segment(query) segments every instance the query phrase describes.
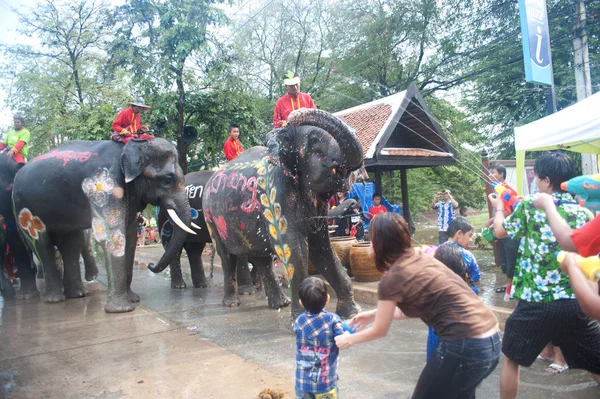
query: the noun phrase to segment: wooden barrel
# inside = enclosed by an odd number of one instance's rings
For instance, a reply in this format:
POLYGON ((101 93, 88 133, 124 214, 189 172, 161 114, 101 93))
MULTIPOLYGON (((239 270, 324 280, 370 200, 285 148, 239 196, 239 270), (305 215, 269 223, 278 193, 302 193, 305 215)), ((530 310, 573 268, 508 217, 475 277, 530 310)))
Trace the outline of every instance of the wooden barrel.
POLYGON ((350 261, 355 280, 358 282, 372 282, 381 280, 382 274, 375 268, 375 258, 370 246, 370 242, 359 242, 352 245, 350 252, 350 261))
POLYGON ((350 262, 350 251, 353 244, 357 243, 356 237, 345 236, 343 237, 331 237, 331 244, 334 251, 338 257, 341 263, 346 269, 349 276, 353 278, 352 268, 350 262))

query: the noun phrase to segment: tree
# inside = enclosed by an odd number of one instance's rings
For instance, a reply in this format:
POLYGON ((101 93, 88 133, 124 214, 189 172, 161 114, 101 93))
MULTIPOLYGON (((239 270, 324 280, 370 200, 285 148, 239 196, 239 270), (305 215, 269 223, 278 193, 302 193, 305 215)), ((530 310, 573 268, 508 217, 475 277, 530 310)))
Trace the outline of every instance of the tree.
POLYGON ((8 61, 2 73, 3 86, 8 89, 8 105, 24 114, 32 132, 31 151, 33 155, 43 152, 70 139, 98 139, 108 137, 111 116, 114 112, 114 104, 122 101, 120 91, 116 89, 124 76, 119 75, 109 81, 103 81, 101 72, 104 61, 103 46, 110 31, 108 26, 109 16, 107 3, 88 0, 59 2, 52 0, 46 0, 35 6, 18 13, 23 33, 39 39, 39 46, 12 46, 3 48, 8 61))
MULTIPOLYGON (((129 0, 126 5, 118 8, 115 18, 118 28, 116 37, 111 46, 112 64, 125 68, 133 74, 135 84, 144 87, 145 94, 163 96, 175 86, 176 129, 177 145, 180 166, 187 172, 188 159, 188 143, 184 141, 183 133, 186 120, 186 104, 189 87, 193 87, 197 90, 202 90, 201 85, 196 84, 198 78, 190 66, 205 55, 215 50, 211 43, 212 34, 208 28, 225 22, 224 13, 213 5, 222 2, 217 0, 199 2, 188 0, 129 0)), ((207 72, 201 68, 198 72, 207 72)))

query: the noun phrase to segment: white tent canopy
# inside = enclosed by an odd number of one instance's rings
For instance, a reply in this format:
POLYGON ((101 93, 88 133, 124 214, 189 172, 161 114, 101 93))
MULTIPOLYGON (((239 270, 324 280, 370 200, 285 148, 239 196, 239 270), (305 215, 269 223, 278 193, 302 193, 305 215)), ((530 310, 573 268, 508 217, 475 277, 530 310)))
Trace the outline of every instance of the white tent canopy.
POLYGON ((522 187, 525 151, 538 151, 560 149, 584 153, 600 154, 600 92, 558 112, 523 126, 515 128, 515 147, 517 154, 517 187, 522 187))

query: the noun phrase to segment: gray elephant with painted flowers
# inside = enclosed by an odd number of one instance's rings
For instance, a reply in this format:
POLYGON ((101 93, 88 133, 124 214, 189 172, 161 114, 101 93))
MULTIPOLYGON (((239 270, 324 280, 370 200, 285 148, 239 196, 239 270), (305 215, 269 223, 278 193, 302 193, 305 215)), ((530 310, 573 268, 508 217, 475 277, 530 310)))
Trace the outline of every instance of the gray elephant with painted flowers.
POLYGON ((136 214, 144 209, 148 203, 165 208, 176 225, 172 240, 174 244, 161 258, 168 263, 191 231, 191 213, 184 186, 183 172, 178 163, 178 155, 174 146, 164 139, 154 138, 149 140, 131 140, 125 145, 111 141, 72 141, 35 158, 19 170, 15 178, 13 189, 14 211, 26 242, 43 264, 46 283, 45 302, 59 302, 69 298, 83 297, 87 294, 81 280, 79 258, 85 241, 84 230, 92 228, 93 237, 104 250, 108 281, 108 298, 105 308, 106 312, 113 313, 132 311, 140 297, 131 290, 133 266, 137 237, 136 214), (63 276, 59 272, 54 253, 55 245, 60 252, 63 262, 63 276))

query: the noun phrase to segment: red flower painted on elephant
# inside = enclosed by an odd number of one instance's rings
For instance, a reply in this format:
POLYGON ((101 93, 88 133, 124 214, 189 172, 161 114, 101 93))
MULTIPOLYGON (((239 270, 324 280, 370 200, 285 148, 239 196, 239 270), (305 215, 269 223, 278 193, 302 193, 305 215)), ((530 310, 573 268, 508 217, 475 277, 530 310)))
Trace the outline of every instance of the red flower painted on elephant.
POLYGON ((108 248, 112 255, 116 257, 121 257, 125 255, 125 241, 126 243, 125 235, 119 231, 115 231, 109 239, 108 242, 108 248))
POLYGON ((243 222, 241 222, 239 226, 241 231, 245 230, 245 223, 243 222))
POLYGON ((216 218, 214 218, 214 223, 217 229, 219 236, 224 240, 226 240, 228 235, 227 230, 227 224, 223 216, 219 216, 216 218))
POLYGON ((20 211, 18 219, 21 228, 27 231, 32 238, 37 240, 39 237, 38 232, 44 232, 46 228, 44 224, 39 217, 34 217, 29 209, 25 208, 20 211))

